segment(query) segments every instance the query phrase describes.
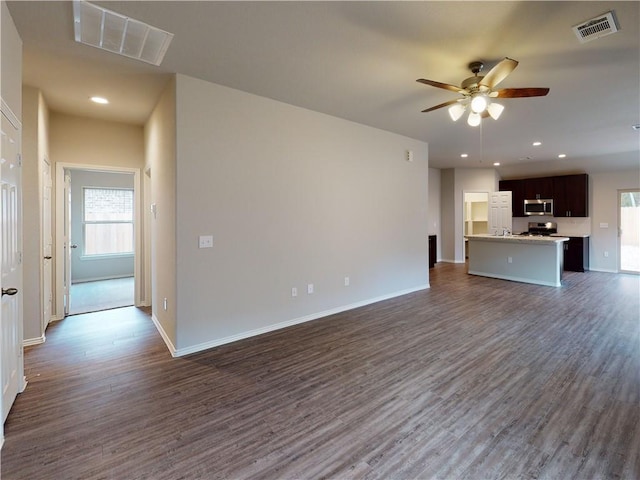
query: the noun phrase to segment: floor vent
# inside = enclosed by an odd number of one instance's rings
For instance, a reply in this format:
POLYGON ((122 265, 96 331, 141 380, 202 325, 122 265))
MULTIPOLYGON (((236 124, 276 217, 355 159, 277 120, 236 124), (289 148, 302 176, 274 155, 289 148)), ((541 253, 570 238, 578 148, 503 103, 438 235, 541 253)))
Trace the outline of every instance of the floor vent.
POLYGON ((73 6, 74 14, 75 41, 155 65, 160 65, 174 35, 144 23, 82 0, 74 0, 73 6))
POLYGON ((613 11, 611 11, 606 13, 575 26, 572 27, 574 32, 581 43, 585 43, 617 32, 618 28, 613 11))

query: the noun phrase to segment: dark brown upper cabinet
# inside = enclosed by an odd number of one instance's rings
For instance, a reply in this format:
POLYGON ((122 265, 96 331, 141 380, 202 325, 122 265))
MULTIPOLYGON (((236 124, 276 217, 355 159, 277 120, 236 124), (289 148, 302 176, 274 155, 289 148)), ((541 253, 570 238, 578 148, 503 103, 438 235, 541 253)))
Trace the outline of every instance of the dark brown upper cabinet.
POLYGON ((554 177, 554 217, 588 217, 588 174, 577 174, 564 176, 554 177))

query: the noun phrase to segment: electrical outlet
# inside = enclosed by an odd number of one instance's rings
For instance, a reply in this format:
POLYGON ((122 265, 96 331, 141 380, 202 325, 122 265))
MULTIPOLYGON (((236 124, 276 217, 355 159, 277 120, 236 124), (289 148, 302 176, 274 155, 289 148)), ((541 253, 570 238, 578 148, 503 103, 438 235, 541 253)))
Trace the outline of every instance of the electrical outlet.
POLYGON ((350 280, 349 276, 345 276, 344 279, 344 286, 349 286, 350 284, 350 280))
POLYGON ((608 251, 604 251, 604 257, 608 257, 609 256, 609 252, 608 251))
POLYGON ((314 285, 312 284, 308 284, 307 287, 307 293, 309 294, 313 294, 314 292, 314 285))
POLYGON ((204 236, 199 236, 199 248, 212 248, 213 246, 213 236, 209 235, 202 235, 204 236))
POLYGON ((512 257, 508 257, 508 263, 511 263, 509 264, 513 263, 513 259, 512 257))
POLYGON ((293 297, 297 297, 298 293, 296 286, 295 288, 294 286, 291 290, 291 296, 293 297))

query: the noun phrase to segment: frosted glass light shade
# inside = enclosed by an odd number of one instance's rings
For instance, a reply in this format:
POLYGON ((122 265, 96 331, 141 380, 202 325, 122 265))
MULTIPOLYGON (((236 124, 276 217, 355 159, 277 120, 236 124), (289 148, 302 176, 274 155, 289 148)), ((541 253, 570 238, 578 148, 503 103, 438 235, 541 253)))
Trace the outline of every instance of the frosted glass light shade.
POLYGON ((495 103, 491 103, 487 108, 487 110, 490 116, 495 120, 497 120, 500 116, 504 109, 504 106, 500 104, 495 103))
POLYGON ((471 104, 471 110, 475 113, 480 113, 484 111, 487 107, 487 98, 483 95, 477 95, 472 99, 471 104))
POLYGON ((475 112, 471 112, 469 115, 467 122, 469 126, 475 126, 473 127, 480 125, 481 121, 481 116, 480 114, 475 112))
POLYGON ((453 121, 456 121, 462 116, 466 109, 462 104, 458 103, 452 105, 448 110, 450 116, 453 121))

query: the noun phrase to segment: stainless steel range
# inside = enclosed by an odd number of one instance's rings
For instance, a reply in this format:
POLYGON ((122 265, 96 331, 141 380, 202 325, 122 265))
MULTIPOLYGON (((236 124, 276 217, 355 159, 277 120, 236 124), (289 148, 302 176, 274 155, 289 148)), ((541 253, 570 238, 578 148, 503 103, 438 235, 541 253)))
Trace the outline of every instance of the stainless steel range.
POLYGON ((557 223, 553 222, 528 222, 528 231, 523 232, 519 235, 526 236, 549 236, 553 234, 557 234, 557 223))

